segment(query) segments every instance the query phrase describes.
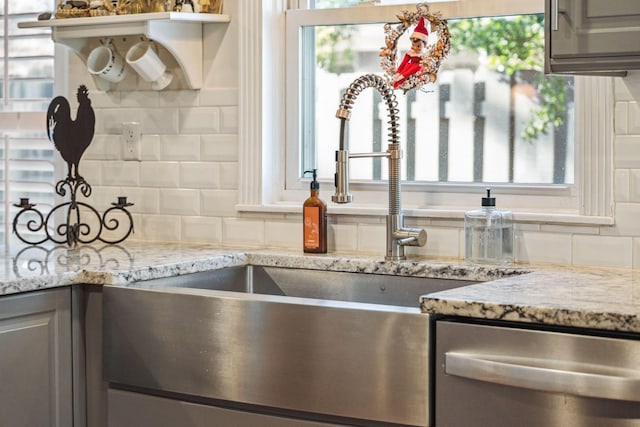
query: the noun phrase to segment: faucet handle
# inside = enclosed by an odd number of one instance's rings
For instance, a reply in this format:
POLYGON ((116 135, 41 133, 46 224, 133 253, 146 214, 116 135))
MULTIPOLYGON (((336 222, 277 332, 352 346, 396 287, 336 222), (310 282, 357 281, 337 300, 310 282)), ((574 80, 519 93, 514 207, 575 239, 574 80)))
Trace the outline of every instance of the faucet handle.
POLYGON ((427 239, 427 234, 424 229, 408 228, 402 227, 393 234, 399 244, 403 246, 425 246, 427 239))

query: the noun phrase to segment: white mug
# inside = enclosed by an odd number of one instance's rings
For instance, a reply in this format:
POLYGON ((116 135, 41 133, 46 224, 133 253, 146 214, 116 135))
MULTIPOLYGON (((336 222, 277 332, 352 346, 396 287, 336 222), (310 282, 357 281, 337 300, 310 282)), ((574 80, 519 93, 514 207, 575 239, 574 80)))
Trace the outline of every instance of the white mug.
POLYGON ((152 88, 155 90, 161 90, 168 86, 172 80, 172 74, 166 69, 166 65, 161 60, 148 42, 139 42, 132 46, 128 51, 126 57, 127 62, 145 81, 152 82, 152 88))
POLYGON ((122 81, 125 77, 127 73, 126 63, 120 55, 111 47, 103 46, 99 46, 92 50, 89 55, 87 61, 87 67, 90 73, 98 76, 108 81, 116 83, 122 81))

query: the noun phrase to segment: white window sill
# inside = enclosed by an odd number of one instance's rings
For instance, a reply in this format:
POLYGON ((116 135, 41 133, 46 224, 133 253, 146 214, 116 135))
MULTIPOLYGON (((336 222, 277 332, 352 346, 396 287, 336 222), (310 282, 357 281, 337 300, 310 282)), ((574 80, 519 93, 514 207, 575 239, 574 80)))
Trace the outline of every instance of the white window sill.
MULTIPOLYGON (((515 222, 524 223, 553 224, 583 226, 603 226, 614 225, 614 218, 607 216, 587 216, 569 212, 545 212, 523 211, 513 211, 513 218, 515 222)), ((387 214, 387 209, 376 206, 357 204, 339 205, 329 202, 327 206, 328 215, 383 216, 387 214)), ((412 208, 407 206, 402 212, 405 217, 440 219, 463 219, 465 210, 440 208, 436 209, 412 208)), ((240 212, 273 213, 301 213, 302 207, 301 203, 282 202, 282 203, 255 205, 236 205, 236 210, 240 212)))

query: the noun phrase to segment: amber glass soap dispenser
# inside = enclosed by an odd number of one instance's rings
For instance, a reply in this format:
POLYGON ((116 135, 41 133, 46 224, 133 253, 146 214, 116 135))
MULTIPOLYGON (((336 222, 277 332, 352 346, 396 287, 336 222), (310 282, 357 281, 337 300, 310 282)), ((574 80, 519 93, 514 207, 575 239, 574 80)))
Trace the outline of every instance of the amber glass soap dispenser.
POLYGON ((319 193, 319 184, 317 177, 316 168, 311 171, 305 171, 304 174, 313 173, 313 179, 310 186, 310 197, 303 203, 303 248, 305 253, 327 253, 327 206, 325 202, 318 197, 319 193))

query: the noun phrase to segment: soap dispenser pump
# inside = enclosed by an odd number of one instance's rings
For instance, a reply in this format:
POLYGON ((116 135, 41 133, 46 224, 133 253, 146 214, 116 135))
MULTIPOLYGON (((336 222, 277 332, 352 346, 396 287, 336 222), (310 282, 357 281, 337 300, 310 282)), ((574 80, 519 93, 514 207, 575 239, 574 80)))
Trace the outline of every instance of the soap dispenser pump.
POLYGON ((303 249, 305 253, 327 253, 327 206, 325 202, 319 198, 319 190, 320 186, 317 180, 317 170, 315 169, 309 171, 305 171, 304 174, 311 173, 314 175, 310 185, 310 197, 303 203, 303 249))
POLYGON ((497 209, 495 197, 491 197, 491 190, 487 189, 487 195, 481 200, 481 209, 466 212, 464 216, 465 240, 465 261, 471 263, 494 264, 509 265, 513 260, 513 225, 511 212, 497 209))

